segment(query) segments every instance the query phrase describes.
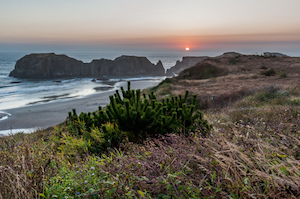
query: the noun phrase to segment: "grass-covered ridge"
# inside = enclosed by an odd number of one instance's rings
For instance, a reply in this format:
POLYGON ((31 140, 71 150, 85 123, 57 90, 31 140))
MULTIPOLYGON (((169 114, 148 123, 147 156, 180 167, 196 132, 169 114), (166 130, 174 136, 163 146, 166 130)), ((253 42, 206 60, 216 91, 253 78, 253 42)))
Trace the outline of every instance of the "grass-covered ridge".
MULTIPOLYGON (((0 138, 0 195, 4 198, 159 198, 300 198, 300 91, 299 86, 279 87, 266 86, 259 88, 252 86, 251 90, 245 87, 230 93, 216 95, 205 104, 203 100, 202 112, 204 118, 213 128, 205 135, 199 128, 191 129, 185 133, 180 128, 171 132, 166 132, 162 135, 148 136, 144 137, 142 142, 135 143, 125 136, 132 131, 122 129, 121 124, 112 120, 97 129, 95 124, 90 126, 81 120, 77 123, 72 119, 54 129, 49 129, 31 134, 18 134, 0 138), (96 140, 86 139, 83 135, 90 136, 99 139, 98 146, 104 143, 102 152, 91 150, 90 146, 96 140), (96 136, 105 134, 104 127, 108 136, 125 134, 124 139, 117 141, 117 145, 113 145, 106 136, 96 136), (73 129, 77 130, 78 136, 69 132, 73 129)), ((203 85, 227 84, 227 80, 240 82, 242 80, 249 82, 253 80, 262 82, 266 80, 271 81, 294 81, 290 75, 286 79, 278 76, 257 77, 245 75, 241 78, 236 76, 219 77, 215 79, 201 80, 200 84, 196 81, 188 81, 167 80, 157 87, 151 90, 157 94, 163 88, 167 86, 173 91, 177 88, 191 88, 190 93, 195 94, 194 86, 201 90, 203 85)), ((179 94, 169 92, 169 94, 162 93, 158 100, 163 96, 174 97, 179 94)), ((187 97, 186 102, 188 106, 192 104, 193 97, 187 97)), ((195 105, 196 110, 201 100, 201 94, 197 99, 195 105)), ((126 105, 118 107, 125 111, 126 105)), ((68 117, 74 117, 73 113, 68 117)))

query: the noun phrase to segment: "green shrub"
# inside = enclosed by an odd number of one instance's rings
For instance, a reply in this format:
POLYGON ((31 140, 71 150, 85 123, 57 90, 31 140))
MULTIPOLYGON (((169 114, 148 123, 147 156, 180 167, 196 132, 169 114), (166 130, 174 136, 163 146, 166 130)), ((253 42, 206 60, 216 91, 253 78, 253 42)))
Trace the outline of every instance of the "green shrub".
POLYGON ((279 76, 282 78, 286 78, 287 77, 287 73, 283 73, 279 76))
POLYGON ((276 73, 274 69, 272 69, 265 71, 261 72, 261 75, 269 76, 273 76, 277 74, 276 73))
POLYGON ((270 87, 266 87, 262 90, 257 92, 253 95, 248 96, 246 97, 241 101, 237 103, 237 106, 240 107, 257 107, 265 105, 284 105, 289 104, 290 100, 287 98, 290 96, 290 92, 288 91, 281 90, 278 88, 271 86, 270 87))
POLYGON ((295 106, 299 106, 300 104, 300 99, 298 98, 293 98, 288 101, 290 101, 290 105, 295 106))
POLYGON ((267 70, 268 68, 266 66, 262 65, 260 68, 260 69, 267 70))
MULTIPOLYGON (((188 90, 183 98, 181 95, 170 98, 163 99, 160 103, 152 91, 147 97, 144 93, 142 97, 141 96, 140 90, 130 90, 130 82, 128 82, 128 88, 126 91, 121 87, 122 97, 120 95, 118 91, 110 97, 110 104, 107 105, 105 109, 99 108, 98 112, 88 113, 81 113, 78 117, 76 111, 69 112, 68 129, 72 135, 82 135, 94 132, 95 136, 94 138, 90 135, 84 137, 89 137, 93 141, 99 140, 96 135, 100 133, 97 129, 99 129, 108 122, 118 126, 115 135, 119 136, 124 140, 123 133, 131 142, 141 142, 148 137, 155 137, 160 134, 164 135, 172 132, 188 134, 191 131, 195 130, 195 128, 200 128, 202 132, 209 131, 211 127, 206 120, 204 120, 201 112, 195 110, 196 96, 194 96, 190 103, 186 103, 188 95, 188 90)), ((108 138, 104 136, 103 139, 105 140, 108 138)), ((117 140, 117 144, 122 140, 117 140)), ((116 145, 112 144, 109 148, 116 145)), ((100 143, 99 147, 103 149, 100 143)))
POLYGON ((91 143, 90 140, 85 139, 83 136, 77 137, 63 133, 62 136, 63 136, 61 139, 61 144, 58 148, 60 151, 61 155, 65 158, 70 162, 74 162, 79 154, 82 157, 89 152, 89 148, 91 147, 91 143))
POLYGON ((158 87, 166 83, 169 83, 167 84, 172 83, 172 78, 167 78, 165 79, 159 83, 157 87, 158 87))
POLYGON ((171 78, 167 78, 162 81, 156 86, 149 89, 151 91, 156 91, 162 87, 169 87, 169 86, 173 81, 173 79, 171 78))
POLYGON ((229 61, 230 64, 236 64, 238 61, 239 60, 235 58, 231 58, 229 61))

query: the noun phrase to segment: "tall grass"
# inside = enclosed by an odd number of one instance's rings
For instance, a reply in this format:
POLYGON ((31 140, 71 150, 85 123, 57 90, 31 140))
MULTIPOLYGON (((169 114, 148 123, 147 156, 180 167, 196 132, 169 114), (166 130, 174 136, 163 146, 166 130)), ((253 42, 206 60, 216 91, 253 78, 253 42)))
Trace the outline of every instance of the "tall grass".
POLYGON ((98 155, 69 153, 60 151, 58 145, 64 137, 51 129, 30 134, 18 134, 0 138, 0 198, 129 198, 300 198, 300 108, 296 100, 300 98, 299 87, 290 90, 270 89, 255 93, 238 101, 238 102, 217 111, 212 109, 206 111, 206 117, 215 129, 208 134, 204 135, 196 131, 187 136, 171 134, 145 140, 142 144, 134 144, 127 141, 122 143, 119 147, 98 155))

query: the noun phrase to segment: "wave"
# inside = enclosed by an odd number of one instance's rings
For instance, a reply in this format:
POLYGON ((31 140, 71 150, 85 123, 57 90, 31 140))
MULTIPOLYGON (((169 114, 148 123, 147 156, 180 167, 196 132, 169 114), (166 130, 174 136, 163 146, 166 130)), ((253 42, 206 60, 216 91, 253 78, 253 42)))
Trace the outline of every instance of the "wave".
MULTIPOLYGON (((74 78, 70 79, 67 79, 61 80, 61 83, 66 83, 78 81, 80 79, 74 78)), ((58 81, 59 81, 59 80, 58 79, 58 81)))
MULTIPOLYGON (((91 87, 87 89, 94 89, 90 78, 77 78, 79 79, 73 78, 75 79, 60 80, 59 82, 55 82, 50 80, 37 82, 27 81, 23 81, 22 84, 16 84, 10 85, 12 84, 0 86, 0 94, 1 98, 13 95, 19 95, 36 93, 55 92, 59 92, 54 95, 59 95, 63 91, 64 93, 67 89, 70 93, 80 90, 86 90, 86 87, 91 87)), ((144 77, 128 77, 112 78, 108 80, 110 81, 105 80, 96 83, 100 86, 99 84, 103 84, 103 86, 109 85, 114 86, 107 82, 111 82, 114 84, 121 81, 139 81, 144 80, 149 81, 150 80, 156 81, 165 78, 160 76, 158 77, 153 76, 153 77, 146 76, 144 77)))
POLYGON ((3 136, 7 136, 12 134, 21 133, 26 133, 26 134, 34 132, 39 129, 37 128, 29 128, 27 129, 14 129, 4 130, 0 130, 0 137, 3 136))
POLYGON ((21 85, 9 86, 1 86, 0 89, 0 95, 22 94, 34 93, 35 92, 54 91, 57 90, 70 88, 75 87, 81 84, 81 82, 71 81, 67 81, 65 82, 60 83, 54 82, 46 82, 42 83, 42 85, 38 83, 34 83, 24 82, 25 83, 21 85))
POLYGON ((0 111, 0 121, 2 121, 8 119, 9 116, 11 116, 11 114, 6 112, 0 111))
POLYGON ((148 80, 160 80, 165 78, 167 77, 161 76, 146 76, 142 77, 128 77, 118 78, 114 78, 108 79, 111 81, 133 81, 148 80))

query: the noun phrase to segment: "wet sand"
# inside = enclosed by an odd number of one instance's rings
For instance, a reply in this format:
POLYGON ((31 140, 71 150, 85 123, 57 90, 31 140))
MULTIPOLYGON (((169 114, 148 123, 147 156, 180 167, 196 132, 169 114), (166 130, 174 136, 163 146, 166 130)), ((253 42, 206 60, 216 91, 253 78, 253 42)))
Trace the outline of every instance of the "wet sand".
MULTIPOLYGON (((109 102, 109 96, 114 94, 116 91, 108 91, 104 92, 98 93, 79 98, 69 99, 56 101, 43 104, 33 105, 24 107, 5 110, 1 111, 12 114, 7 119, 0 121, 0 134, 2 130, 18 129, 41 128, 45 128, 49 127, 54 126, 64 121, 68 115, 68 112, 76 107, 77 113, 84 112, 91 112, 97 110, 99 106, 106 106, 109 102)), ((155 86, 160 82, 158 81, 152 81, 143 80, 139 81, 131 81, 131 89, 143 89, 155 86)), ((126 91, 127 88, 127 82, 121 82, 119 86, 123 86, 126 91)))

